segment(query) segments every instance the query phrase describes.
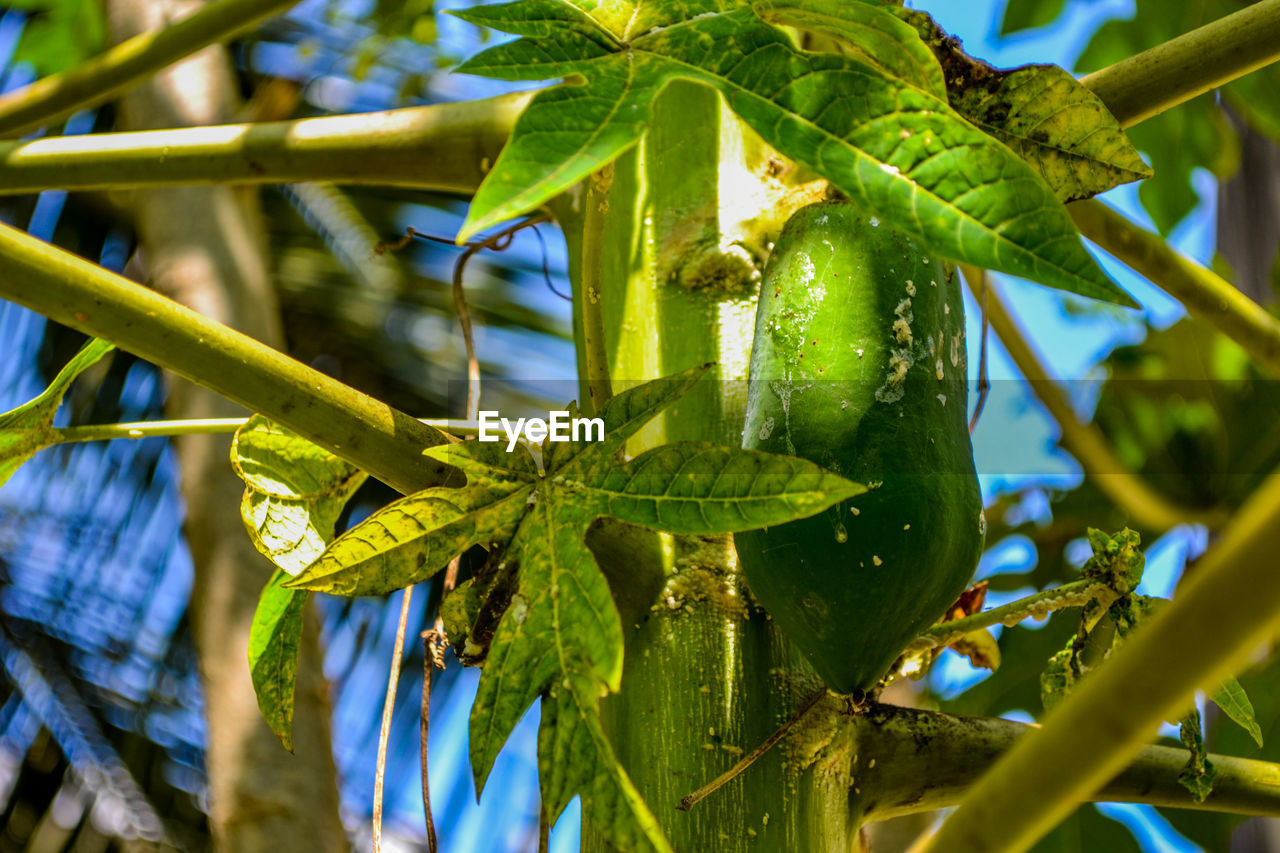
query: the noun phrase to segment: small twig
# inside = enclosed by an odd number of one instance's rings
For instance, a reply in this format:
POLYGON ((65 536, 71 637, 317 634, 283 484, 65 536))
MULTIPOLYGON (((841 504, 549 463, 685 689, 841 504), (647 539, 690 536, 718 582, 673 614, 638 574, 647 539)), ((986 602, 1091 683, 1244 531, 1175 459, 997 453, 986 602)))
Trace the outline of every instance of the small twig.
POLYGON ((827 695, 828 691, 824 688, 806 701, 799 710, 764 741, 725 772, 711 782, 681 799, 677 807, 680 811, 688 811, 699 802, 741 774, 779 742, 827 695))
POLYGON ((541 247, 542 269, 544 280, 547 287, 553 294, 566 301, 572 301, 571 295, 563 293, 556 288, 553 283, 549 267, 549 258, 545 239, 536 224, 530 227, 532 232, 537 238, 541 247))
MULTIPOLYGON (((124 439, 138 439, 199 434, 207 435, 233 433, 247 422, 248 418, 212 418, 206 419, 163 420, 63 427, 52 429, 52 437, 55 443, 70 443, 124 439)), ((460 421, 445 419, 419 419, 419 422, 454 435, 475 435, 479 427, 476 419, 460 421)))
POLYGON ((424 669, 420 721, 420 758, 422 795, 429 853, 438 853, 438 840, 430 802, 428 769, 429 711, 433 671, 437 667, 433 647, 435 643, 430 631, 424 631, 421 635, 424 646, 424 669))
POLYGON ((968 427, 969 434, 973 434, 985 406, 990 387, 988 371, 988 345, 989 323, 987 311, 988 275, 986 270, 978 270, 979 280, 976 284, 980 292, 979 303, 981 318, 981 329, 978 372, 977 399, 968 427))
MULTIPOLYGON (((1072 454, 1100 490, 1117 506, 1128 512, 1135 523, 1156 530, 1167 530, 1183 523, 1199 523, 1211 528, 1220 527, 1225 521, 1225 513, 1184 507, 1171 502, 1128 468, 1116 455, 1106 438, 1096 424, 1081 421, 1063 390, 1051 376, 1009 310, 1002 301, 993 281, 987 281, 987 313, 992 328, 1035 395, 1060 427, 1062 446, 1072 454)), ((971 288, 981 274, 968 265, 960 265, 971 288)))
POLYGON ((539 808, 538 853, 548 853, 549 849, 549 836, 550 828, 549 819, 544 805, 540 801, 539 808))
POLYGON ((1116 598, 1118 594, 1104 583, 1093 578, 1081 578, 986 611, 936 625, 925 631, 904 649, 904 655, 947 646, 970 633, 999 624, 1014 626, 1029 617, 1042 618, 1051 612, 1070 607, 1082 606, 1095 599, 1116 598))
POLYGON ((604 220, 609 208, 609 192, 613 178, 613 166, 609 165, 590 176, 587 181, 581 252, 581 287, 578 295, 583 328, 583 356, 588 394, 593 407, 596 414, 612 395, 602 300, 602 277, 604 220))
POLYGON ((380 728, 375 777, 372 824, 372 845, 373 853, 381 853, 382 820, 386 754, 395 701, 395 696, 400 672, 405 633, 410 607, 412 586, 404 588, 400 613, 380 728))

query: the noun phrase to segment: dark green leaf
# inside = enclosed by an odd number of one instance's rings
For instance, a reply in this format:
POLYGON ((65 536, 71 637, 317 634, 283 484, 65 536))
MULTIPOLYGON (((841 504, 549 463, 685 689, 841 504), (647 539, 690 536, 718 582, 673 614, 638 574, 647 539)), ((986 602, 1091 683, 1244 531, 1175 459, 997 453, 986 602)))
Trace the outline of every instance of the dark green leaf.
POLYGON ((1203 802, 1211 792, 1217 773, 1209 759, 1202 735, 1201 718, 1198 710, 1193 710, 1181 719, 1179 733, 1180 739, 1190 752, 1186 765, 1179 773, 1178 782, 1189 791, 1197 802, 1203 802))
POLYGON ((569 678, 552 686, 542 704, 542 718, 538 742, 538 763, 543 805, 550 819, 555 820, 573 796, 581 793, 584 817, 607 836, 615 848, 624 851, 672 851, 659 825, 617 759, 599 721, 597 693, 588 679, 569 678))
POLYGON ((59 372, 44 391, 28 403, 0 415, 0 487, 4 484, 17 470, 39 450, 57 443, 53 435, 53 420, 63 397, 74 379, 113 349, 112 344, 92 338, 59 372))
POLYGON ((285 748, 292 751, 292 728, 296 678, 304 609, 309 593, 303 590, 287 590, 280 585, 289 577, 283 570, 277 570, 263 591, 252 621, 249 638, 248 658, 252 681, 261 713, 273 731, 281 740, 285 748))
POLYGON ((1209 698, 1233 721, 1246 731, 1259 747, 1264 746, 1262 730, 1256 719, 1254 708, 1244 689, 1235 678, 1230 678, 1219 687, 1208 694, 1209 698))
POLYGON ((537 466, 527 448, 519 443, 511 452, 507 451, 507 441, 502 439, 498 441, 470 441, 432 446, 423 451, 425 455, 459 469, 467 475, 468 483, 500 487, 534 483, 539 479, 537 466))
POLYGON ((499 750, 528 706, 555 679, 574 674, 589 678, 597 691, 605 688, 616 690, 620 685, 623 648, 621 626, 607 583, 582 539, 593 515, 578 512, 543 488, 512 542, 507 558, 517 562, 520 584, 493 637, 471 714, 471 757, 477 790, 481 790, 499 750))
POLYGON ((1062 12, 1064 0, 1008 0, 1000 27, 1000 35, 1005 36, 1028 29, 1044 26, 1053 22, 1062 12))

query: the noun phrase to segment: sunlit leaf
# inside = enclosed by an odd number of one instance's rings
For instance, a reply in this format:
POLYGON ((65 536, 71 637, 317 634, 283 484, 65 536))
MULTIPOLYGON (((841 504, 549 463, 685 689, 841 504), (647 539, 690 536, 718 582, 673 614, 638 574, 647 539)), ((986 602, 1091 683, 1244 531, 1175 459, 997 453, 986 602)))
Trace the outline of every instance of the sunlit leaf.
POLYGON ((92 338, 60 371, 40 395, 23 405, 0 415, 0 487, 4 484, 15 472, 39 450, 57 443, 53 433, 53 420, 63 397, 76 377, 101 359, 114 348, 112 344, 92 338))
POLYGON ((1209 694, 1209 698, 1234 722, 1246 731, 1259 747, 1263 746, 1263 733, 1257 721, 1253 705, 1244 689, 1236 679, 1231 678, 1209 694))

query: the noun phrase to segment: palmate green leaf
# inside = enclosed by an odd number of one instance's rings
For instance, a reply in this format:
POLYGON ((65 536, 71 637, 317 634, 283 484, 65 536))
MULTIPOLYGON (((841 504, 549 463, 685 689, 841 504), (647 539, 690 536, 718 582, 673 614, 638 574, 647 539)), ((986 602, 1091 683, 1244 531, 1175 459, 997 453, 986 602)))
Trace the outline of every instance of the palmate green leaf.
POLYGON ((895 77, 940 98, 946 98, 946 85, 942 68, 915 28, 888 10, 868 3, 835 3, 828 0, 772 0, 755 6, 756 12, 766 21, 822 33, 844 40, 846 49, 866 64, 877 67, 889 77, 895 77))
POLYGON ((618 761, 600 722, 597 697, 589 680, 571 676, 552 686, 542 703, 542 718, 538 741, 538 763, 543 805, 551 821, 555 821, 573 796, 580 794, 584 815, 607 834, 617 849, 628 851, 672 851, 658 823, 618 761), (617 815, 625 815, 627 819, 619 820, 617 815))
POLYGON ((582 500, 598 503, 602 514, 663 531, 686 534, 722 534, 767 527, 815 514, 839 502, 867 490, 863 485, 852 482, 805 459, 690 441, 659 446, 620 466, 605 457, 592 455, 593 465, 582 465, 576 479, 565 478, 558 486, 582 500))
POLYGON ((295 576, 320 555, 333 537, 334 526, 346 503, 368 476, 320 447, 259 415, 254 415, 238 429, 232 443, 231 458, 233 468, 247 486, 241 504, 241 517, 256 548, 290 576, 295 576))
POLYGON ((15 472, 39 450, 57 443, 53 433, 53 419, 64 395, 76 377, 100 360, 113 349, 113 344, 97 339, 90 339, 60 371, 41 394, 21 406, 0 415, 0 487, 4 484, 15 472))
POLYGON ((493 636, 472 711, 470 749, 477 790, 481 790, 493 762, 512 729, 535 698, 558 676, 574 673, 593 678, 597 691, 619 689, 622 669, 622 641, 621 624, 604 577, 584 541, 585 531, 595 514, 558 497, 545 483, 512 541, 505 559, 517 562, 519 585, 493 636))
MULTIPOLYGON (((670 79, 689 79, 718 89, 737 114, 780 151, 826 178, 864 208, 948 258, 1025 277, 1075 293, 1127 305, 1133 301, 1108 279, 1085 249, 1067 213, 1042 179, 1007 147, 971 125, 940 98, 849 56, 796 51, 786 36, 744 7, 718 13, 699 14, 628 37, 625 49, 600 57, 597 44, 579 56, 541 63, 533 72, 550 77, 581 75, 586 84, 556 86, 537 95, 518 122, 512 138, 475 196, 460 239, 542 204, 635 145, 646 130, 653 100, 670 79)), ((535 49, 503 46, 492 59, 483 53, 465 70, 509 77, 517 59, 535 49)), ((558 37, 536 40, 538 55, 555 58, 574 45, 558 37)))
POLYGON ((272 730, 280 739, 285 748, 292 752, 292 729, 296 680, 304 610, 309 593, 304 590, 284 589, 281 584, 290 576, 278 568, 262 592, 250 629, 248 655, 251 677, 260 711, 272 730))
POLYGON ((539 477, 537 466, 527 448, 518 444, 512 452, 507 452, 505 439, 491 442, 473 441, 436 445, 425 449, 422 454, 462 470, 467 476, 469 485, 481 484, 502 487, 535 483, 539 477))
POLYGON ((572 464, 587 450, 591 451, 591 458, 612 457, 633 436, 660 413, 686 394, 694 384, 704 376, 712 365, 708 364, 692 368, 671 376, 635 385, 619 392, 605 403, 599 415, 604 424, 604 442, 565 442, 549 443, 544 453, 544 462, 550 474, 561 473, 571 477, 578 467, 572 464))

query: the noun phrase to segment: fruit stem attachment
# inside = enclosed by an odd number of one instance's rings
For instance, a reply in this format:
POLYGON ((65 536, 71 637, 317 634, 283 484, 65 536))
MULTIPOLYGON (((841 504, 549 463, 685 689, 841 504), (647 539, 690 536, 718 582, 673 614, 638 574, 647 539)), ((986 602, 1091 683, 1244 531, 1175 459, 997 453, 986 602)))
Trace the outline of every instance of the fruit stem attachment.
POLYGON ((811 712, 830 691, 824 688, 809 698, 797 712, 759 745, 746 755, 728 770, 709 783, 682 798, 677 807, 680 811, 688 811, 699 802, 741 774, 779 742, 801 721, 811 712))

